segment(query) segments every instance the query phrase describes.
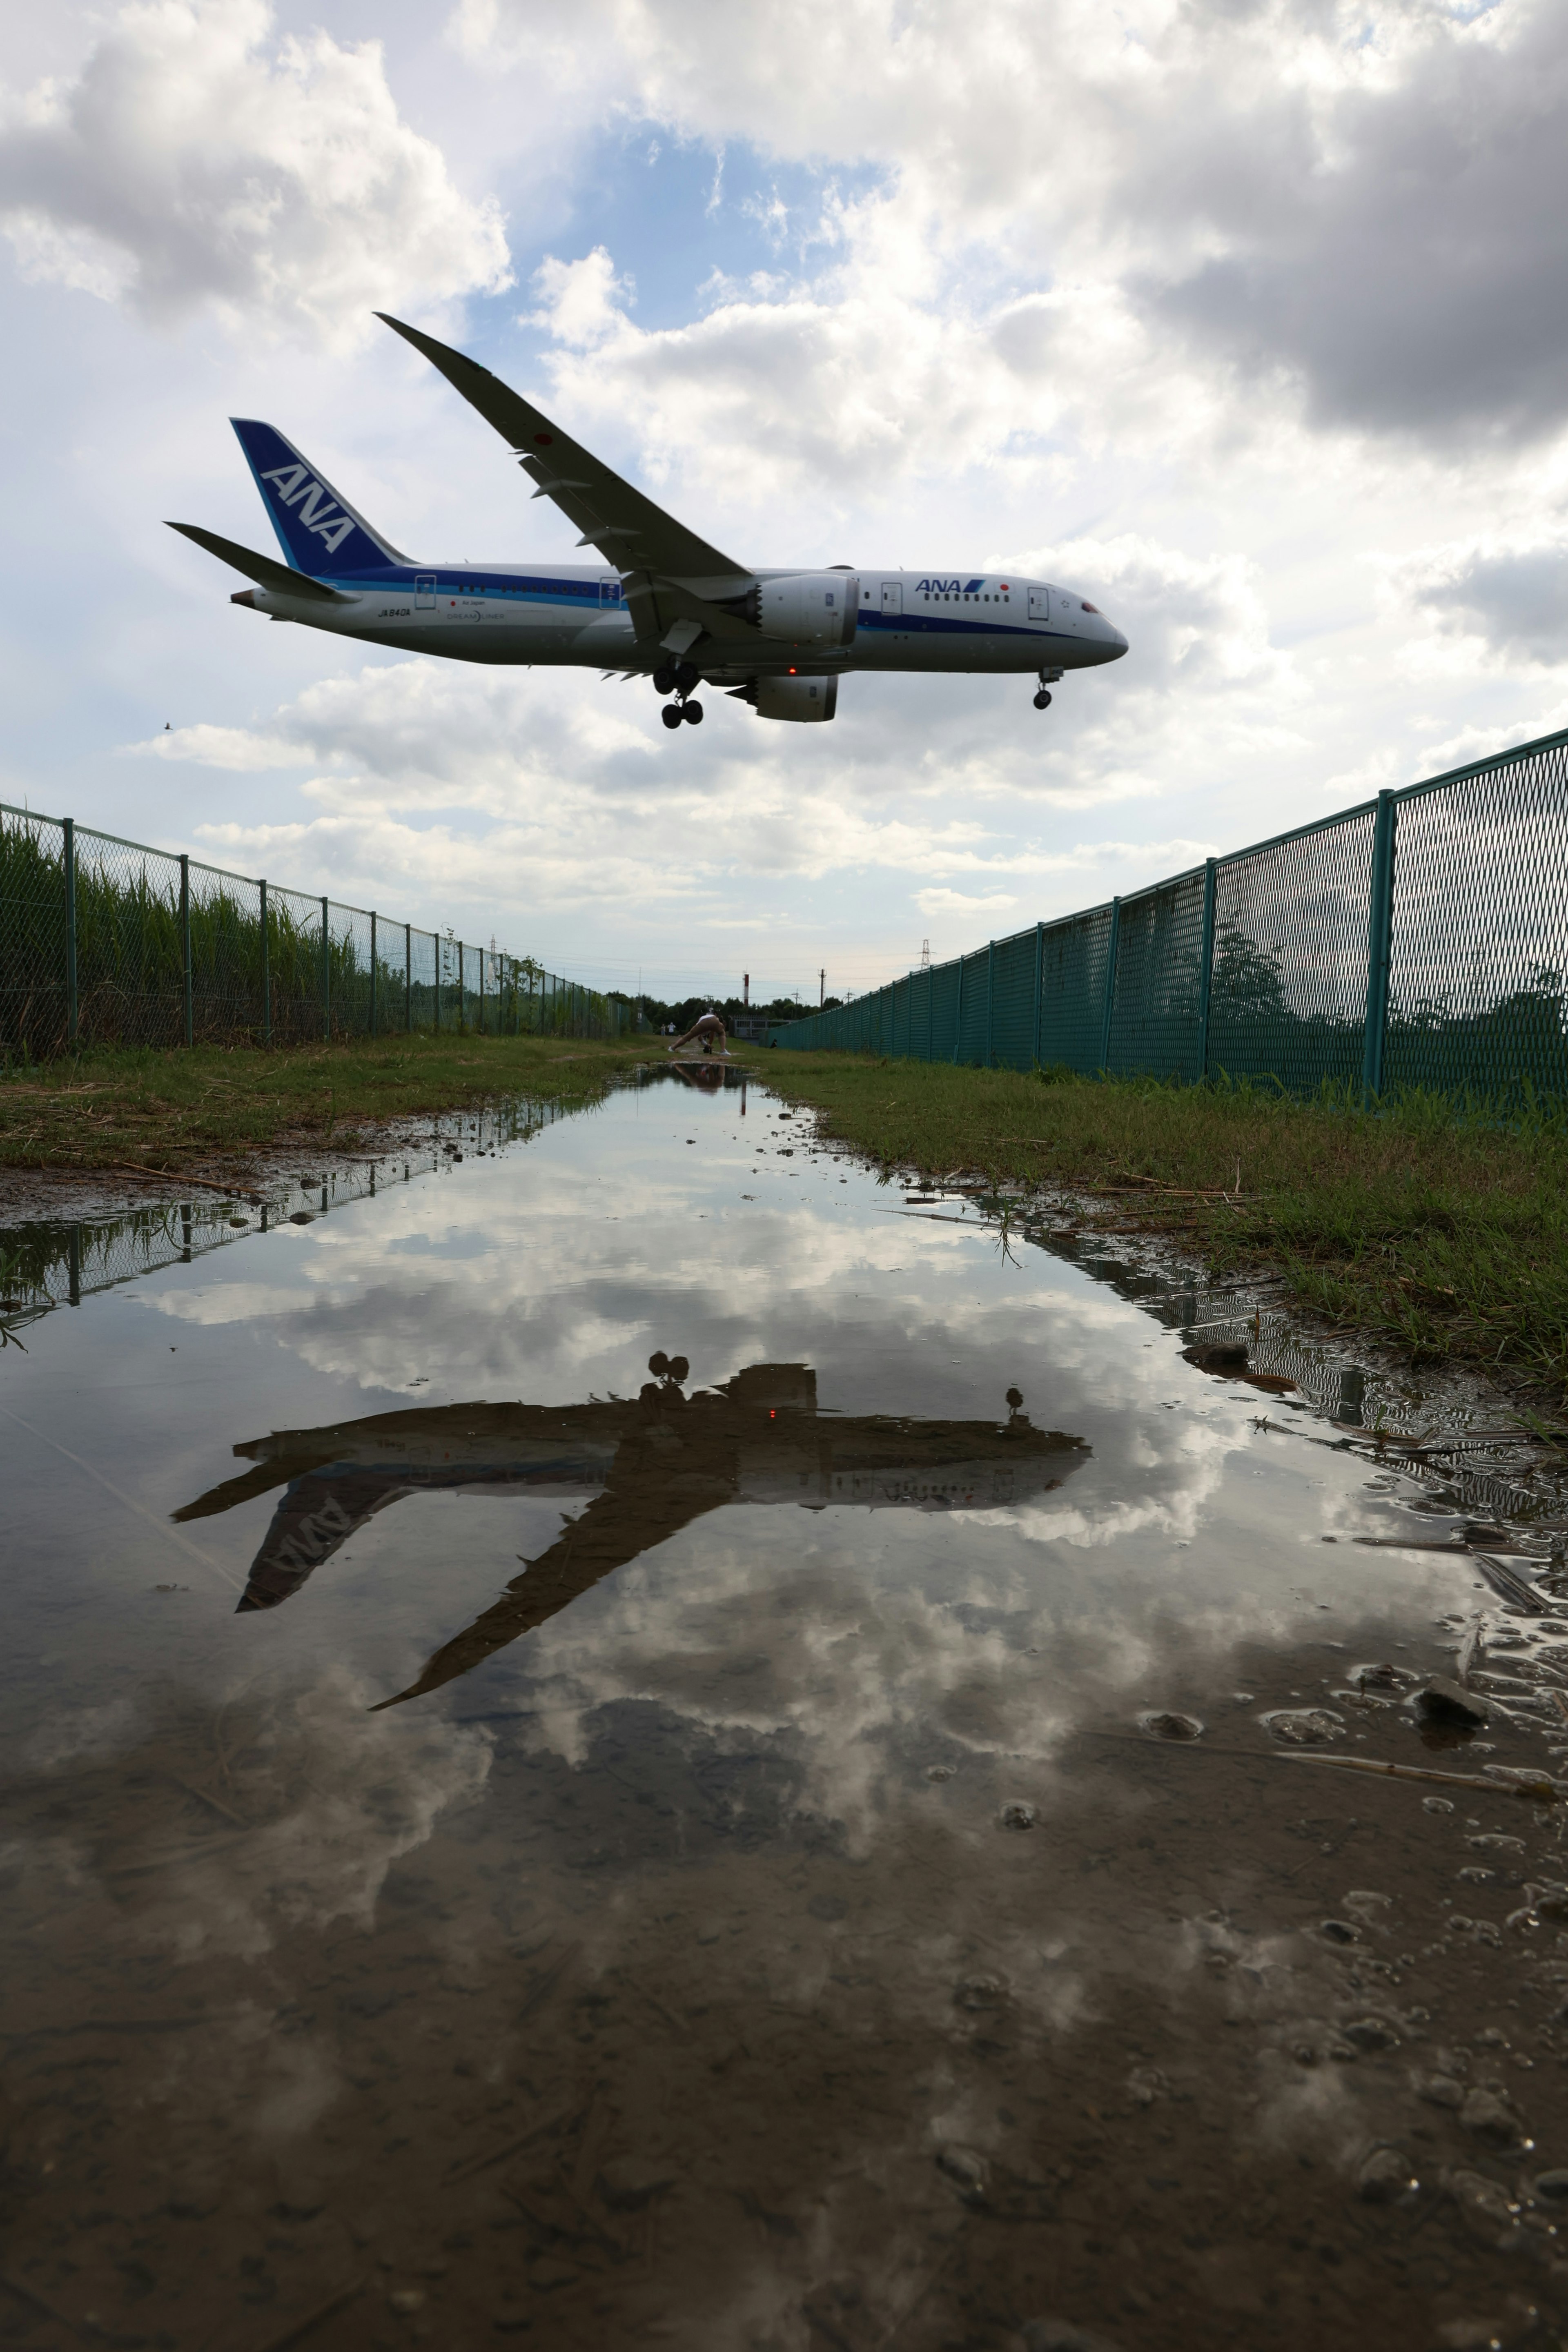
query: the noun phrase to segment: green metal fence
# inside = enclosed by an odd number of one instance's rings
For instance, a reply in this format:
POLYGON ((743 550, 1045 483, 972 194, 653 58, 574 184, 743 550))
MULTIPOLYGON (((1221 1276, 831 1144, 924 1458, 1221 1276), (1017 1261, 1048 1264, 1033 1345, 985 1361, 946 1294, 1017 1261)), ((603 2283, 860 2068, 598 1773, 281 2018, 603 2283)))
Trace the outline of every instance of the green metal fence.
POLYGON ((549 972, 536 961, 316 898, 0 803, 0 1052, 44 1059, 87 1044, 167 1045, 238 1040, 272 1044, 423 1030, 611 1037, 635 1024, 633 1008, 549 972))
POLYGON ((1060 1065, 1084 1074, 1268 1079, 1299 1095, 1336 1081, 1374 1095, 1406 1084, 1506 1100, 1568 1097, 1568 730, 1395 792, 1088 911, 1042 923, 940 966, 925 968, 837 1009, 771 1029, 769 1044, 1017 1067, 1060 1065))

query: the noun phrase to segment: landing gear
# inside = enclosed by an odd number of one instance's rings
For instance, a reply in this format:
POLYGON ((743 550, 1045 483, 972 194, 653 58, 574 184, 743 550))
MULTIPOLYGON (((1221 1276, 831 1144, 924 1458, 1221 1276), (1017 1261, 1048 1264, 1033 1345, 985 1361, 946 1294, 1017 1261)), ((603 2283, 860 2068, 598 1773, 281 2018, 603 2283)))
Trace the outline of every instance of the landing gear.
POLYGON ((1034 698, 1034 706, 1038 711, 1049 708, 1052 700, 1049 687, 1058 681, 1064 673, 1058 668, 1043 668, 1038 672, 1039 687, 1034 698))
POLYGON ((1044 710, 1051 705, 1052 698, 1050 692, 1042 687, 1036 694, 1033 699, 1035 708, 1039 710, 1044 710))
POLYGON ((689 698, 693 688, 700 684, 701 673, 695 664, 684 659, 677 662, 665 661, 653 674, 653 683, 658 693, 666 697, 679 697, 676 700, 667 702, 661 713, 662 721, 668 729, 674 730, 683 723, 700 724, 704 715, 701 704, 689 698))

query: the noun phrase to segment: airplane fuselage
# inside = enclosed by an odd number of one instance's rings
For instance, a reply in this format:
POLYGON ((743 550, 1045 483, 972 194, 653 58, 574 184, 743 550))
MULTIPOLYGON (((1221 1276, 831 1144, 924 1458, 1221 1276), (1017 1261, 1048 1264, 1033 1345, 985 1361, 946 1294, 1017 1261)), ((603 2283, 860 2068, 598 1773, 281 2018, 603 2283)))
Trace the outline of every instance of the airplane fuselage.
MULTIPOLYGON (((339 600, 326 604, 260 586, 241 593, 233 601, 285 620, 389 649, 501 666, 564 666, 623 671, 645 667, 619 574, 600 566, 537 563, 389 567, 359 574, 331 574, 339 600)), ((719 678, 765 671, 832 676, 854 672, 1016 674, 1086 669, 1115 660, 1126 650, 1124 636, 1080 595, 1016 573, 861 572, 855 630, 847 646, 794 645, 756 631, 744 645, 705 646, 693 657, 704 676, 719 678)), ((759 570, 759 582, 794 575, 759 570)))

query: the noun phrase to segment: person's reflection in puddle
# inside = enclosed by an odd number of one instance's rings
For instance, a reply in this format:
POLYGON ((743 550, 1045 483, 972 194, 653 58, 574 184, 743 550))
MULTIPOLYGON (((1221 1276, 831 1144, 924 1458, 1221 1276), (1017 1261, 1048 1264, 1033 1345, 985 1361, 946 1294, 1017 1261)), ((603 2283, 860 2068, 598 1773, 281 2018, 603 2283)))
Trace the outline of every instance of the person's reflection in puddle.
POLYGON ((460 1490, 591 1497, 586 1507, 473 1624, 435 1654, 414 1685, 381 1704, 390 1706, 441 1687, 547 1620, 605 1576, 718 1507, 730 1504, 942 1510, 1002 1508, 1053 1490, 1089 1453, 1078 1436, 1033 1427, 1016 1387, 1007 1392, 1007 1423, 817 1415, 816 1371, 805 1364, 750 1365, 716 1388, 687 1395, 688 1360, 657 1351, 636 1402, 612 1397, 574 1407, 476 1403, 403 1411, 317 1430, 282 1433, 235 1446, 258 1466, 204 1495, 174 1515, 181 1522, 214 1515, 286 1485, 237 1607, 244 1612, 279 1606, 374 1515, 405 1494, 460 1490))

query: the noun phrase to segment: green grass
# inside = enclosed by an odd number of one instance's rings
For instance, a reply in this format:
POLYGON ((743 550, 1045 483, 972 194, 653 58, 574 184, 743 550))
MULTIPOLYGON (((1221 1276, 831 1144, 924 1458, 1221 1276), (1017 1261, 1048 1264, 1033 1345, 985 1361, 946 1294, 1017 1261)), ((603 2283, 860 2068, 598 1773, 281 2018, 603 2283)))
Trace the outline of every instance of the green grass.
POLYGON ((256 1156, 305 1143, 353 1151, 388 1119, 447 1111, 516 1094, 584 1104, 600 1097, 611 1076, 640 1057, 637 1043, 441 1034, 300 1046, 270 1052, 250 1047, 102 1050, 0 1073, 0 1169, 90 1171, 132 1163, 174 1172, 211 1168, 226 1178, 256 1156))
POLYGON ((1395 1344, 1415 1361, 1460 1361, 1527 1381, 1557 1405, 1568 1397, 1568 1113, 1550 1108, 1500 1120, 1487 1108, 1413 1092, 1369 1115, 1345 1098, 1300 1103, 1261 1087, 1179 1087, 779 1050, 758 1057, 761 1071, 786 1095, 821 1109, 829 1130, 883 1165, 940 1177, 965 1170, 996 1180, 1092 1192, 1094 1225, 1177 1235, 1219 1273, 1269 1265, 1284 1274, 1296 1296, 1348 1329, 1395 1344))

